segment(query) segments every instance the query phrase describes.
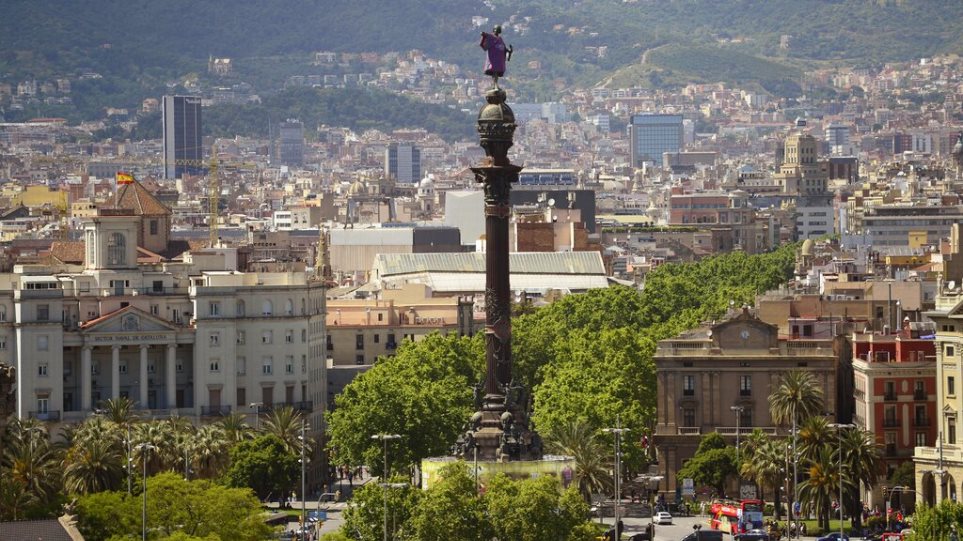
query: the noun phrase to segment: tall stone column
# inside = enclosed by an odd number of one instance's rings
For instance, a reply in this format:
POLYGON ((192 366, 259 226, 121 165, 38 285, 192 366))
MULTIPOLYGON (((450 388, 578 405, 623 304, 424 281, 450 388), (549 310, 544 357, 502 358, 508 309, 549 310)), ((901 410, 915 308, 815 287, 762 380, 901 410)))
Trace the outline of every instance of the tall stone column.
POLYGON ((168 344, 166 351, 166 359, 165 363, 166 379, 165 383, 167 408, 172 409, 176 408, 176 344, 168 344))
POLYGON ((528 428, 527 391, 513 379, 511 339, 511 299, 509 249, 509 220, 511 213, 510 193, 512 183, 517 182, 521 167, 511 164, 508 155, 516 125, 513 112, 506 102, 505 91, 495 88, 486 93, 486 103, 478 115, 477 128, 486 157, 480 165, 472 168, 476 181, 483 184, 485 196, 486 246, 486 289, 485 294, 486 316, 486 374, 484 385, 476 390, 475 403, 477 410, 469 421, 467 429, 456 444, 456 453, 464 458, 491 461, 536 460, 542 458, 542 445, 539 435, 528 428))
POLYGON ((146 409, 149 407, 147 395, 148 395, 148 359, 149 345, 140 345, 140 387, 139 391, 140 409, 146 409))
POLYGON ((92 346, 84 345, 81 351, 81 367, 80 382, 81 404, 81 410, 86 412, 92 409, 91 401, 92 393, 92 346))
POLYGON ((111 371, 111 398, 117 400, 120 395, 120 372, 119 368, 120 364, 120 350, 121 346, 115 345, 112 348, 111 371))

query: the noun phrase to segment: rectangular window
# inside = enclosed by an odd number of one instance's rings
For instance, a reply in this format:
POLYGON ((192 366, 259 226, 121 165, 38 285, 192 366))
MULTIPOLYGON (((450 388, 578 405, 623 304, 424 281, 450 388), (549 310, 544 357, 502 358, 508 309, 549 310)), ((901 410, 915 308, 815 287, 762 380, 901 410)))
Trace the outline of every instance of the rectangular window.
POLYGON ((210 372, 220 372, 219 359, 211 359, 209 364, 209 368, 210 372))
POLYGON ((694 396, 695 390, 694 376, 690 375, 684 375, 683 378, 683 396, 694 396))
POLYGON ((7 342, 6 337, 0 337, 0 350, 6 350, 7 348, 7 342))
POLYGON ((37 321, 49 321, 50 311, 49 304, 38 304, 37 307, 37 321))
POLYGON ((47 351, 49 347, 49 341, 47 335, 42 335, 37 337, 37 351, 47 351))
POLYGON ((151 304, 149 310, 150 310, 150 314, 155 316, 159 315, 159 305, 155 304, 151 304))
POLYGON ((237 344, 245 344, 246 340, 246 332, 244 331, 237 331, 236 340, 237 344))
POLYGON ((213 302, 213 301, 209 303, 209 313, 211 317, 215 317, 219 316, 221 312, 220 307, 220 302, 213 302))
POLYGON ((127 374, 127 369, 128 367, 126 361, 119 363, 118 368, 119 373, 123 375, 123 374, 127 374))
POLYGON ((238 356, 236 360, 237 375, 246 375, 246 357, 238 356))
POLYGON ((159 224, 157 219, 153 219, 149 221, 149 227, 150 235, 157 235, 158 233, 159 228, 159 224))
POLYGON ((184 371, 183 362, 179 360, 176 363, 176 372, 179 373, 183 373, 184 371))
POLYGON ((302 329, 301 332, 301 343, 306 343, 307 341, 307 333, 306 329, 302 329))
POLYGON ((359 365, 364 365, 365 363, 365 356, 362 354, 358 354, 360 355, 356 355, 356 364, 359 365))
POLYGON ((955 418, 947 418, 947 432, 948 442, 951 444, 956 444, 956 425, 955 418))
POLYGON ((301 358, 301 372, 302 374, 306 374, 306 369, 307 359, 306 355, 302 355, 301 358))
POLYGON ((288 343, 293 343, 294 341, 294 334, 292 330, 287 330, 285 336, 285 342, 288 343))
POLYGON ((891 381, 885 381, 884 384, 884 398, 887 400, 896 400, 895 382, 891 381))
POLYGON ((945 347, 945 356, 948 357, 953 357, 955 354, 955 350, 954 346, 949 345, 945 347))
POLYGON ((39 363, 38 366, 38 376, 45 377, 48 375, 48 364, 46 363, 39 363))
POLYGON ((683 408, 683 427, 696 427, 695 408, 683 408))
POLYGON ((955 396, 955 377, 951 376, 947 376, 947 395, 951 396, 955 396))
POLYGON ((364 337, 362 334, 358 334, 357 336, 356 334, 356 349, 361 350, 365 349, 364 348, 364 337))
POLYGON ((265 344, 271 344, 273 341, 273 332, 271 331, 263 331, 262 336, 262 343, 265 344))
POLYGON ((46 397, 42 398, 37 398, 37 413, 44 414, 48 413, 49 409, 49 398, 46 397))
POLYGON ((290 355, 285 357, 285 374, 294 374, 294 357, 290 355))
POLYGON ((164 291, 163 281, 157 280, 153 281, 152 282, 152 292, 156 293, 160 293, 164 291))
POLYGON ((248 406, 246 398, 246 388, 237 388, 236 393, 237 401, 237 405, 239 408, 248 406))
POLYGON ((149 361, 148 366, 148 374, 154 374, 156 371, 156 367, 154 363, 149 361))
POLYGON ((220 333, 218 332, 212 332, 209 336, 209 345, 212 347, 218 347, 220 343, 220 333))
POLYGON ((752 380, 751 376, 745 375, 740 376, 740 396, 751 396, 752 386, 752 380))
POLYGON ((273 357, 264 357, 262 360, 262 374, 267 375, 271 375, 273 372, 273 357))
POLYGON ((744 428, 753 426, 752 411, 751 407, 746 406, 738 414, 740 418, 740 433, 744 428))
POLYGON ((375 334, 373 337, 373 343, 378 344, 380 340, 380 336, 379 334, 375 334))
POLYGON ((916 436, 915 440, 916 442, 916 446, 927 446, 927 432, 916 432, 916 436))

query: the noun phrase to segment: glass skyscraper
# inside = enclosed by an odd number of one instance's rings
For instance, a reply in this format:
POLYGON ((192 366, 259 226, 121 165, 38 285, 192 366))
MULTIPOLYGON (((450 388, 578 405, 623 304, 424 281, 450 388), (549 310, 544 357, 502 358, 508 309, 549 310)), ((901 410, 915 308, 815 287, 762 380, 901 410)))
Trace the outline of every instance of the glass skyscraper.
POLYGON ((684 133, 682 115, 662 114, 641 114, 632 116, 630 122, 631 144, 631 162, 633 167, 640 167, 643 162, 650 162, 661 167, 664 152, 678 152, 682 150, 684 133))
POLYGON ((199 174, 204 171, 201 114, 201 98, 185 96, 164 96, 162 101, 163 147, 165 178, 172 179, 181 177, 184 173, 199 174))

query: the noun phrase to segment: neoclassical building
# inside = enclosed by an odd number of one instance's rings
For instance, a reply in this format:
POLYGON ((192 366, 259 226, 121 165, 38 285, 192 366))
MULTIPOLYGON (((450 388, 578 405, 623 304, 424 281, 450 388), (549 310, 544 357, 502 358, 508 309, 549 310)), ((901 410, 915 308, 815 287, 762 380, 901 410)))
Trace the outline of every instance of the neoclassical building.
POLYGON ((134 208, 102 209, 82 222, 83 243, 58 243, 45 264, 16 265, 13 273, 0 275, 0 361, 17 367, 16 416, 55 422, 81 421, 109 398, 129 397, 145 417, 186 416, 200 423, 234 410, 248 415, 253 425, 255 413, 283 404, 308 413, 315 438, 320 437, 326 397, 325 330, 325 283, 303 272, 238 272, 236 248, 189 250, 175 256, 159 245, 147 250, 142 243, 154 236, 166 237, 168 224, 153 200, 142 210, 134 208))

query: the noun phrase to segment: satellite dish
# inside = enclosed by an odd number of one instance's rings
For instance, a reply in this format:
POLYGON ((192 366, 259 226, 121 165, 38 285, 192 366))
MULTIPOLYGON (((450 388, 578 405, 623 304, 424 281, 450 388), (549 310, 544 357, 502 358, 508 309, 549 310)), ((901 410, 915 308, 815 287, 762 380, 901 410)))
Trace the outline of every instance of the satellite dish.
POLYGON ((554 198, 550 198, 548 201, 548 205, 550 208, 555 206, 555 200, 554 198))

